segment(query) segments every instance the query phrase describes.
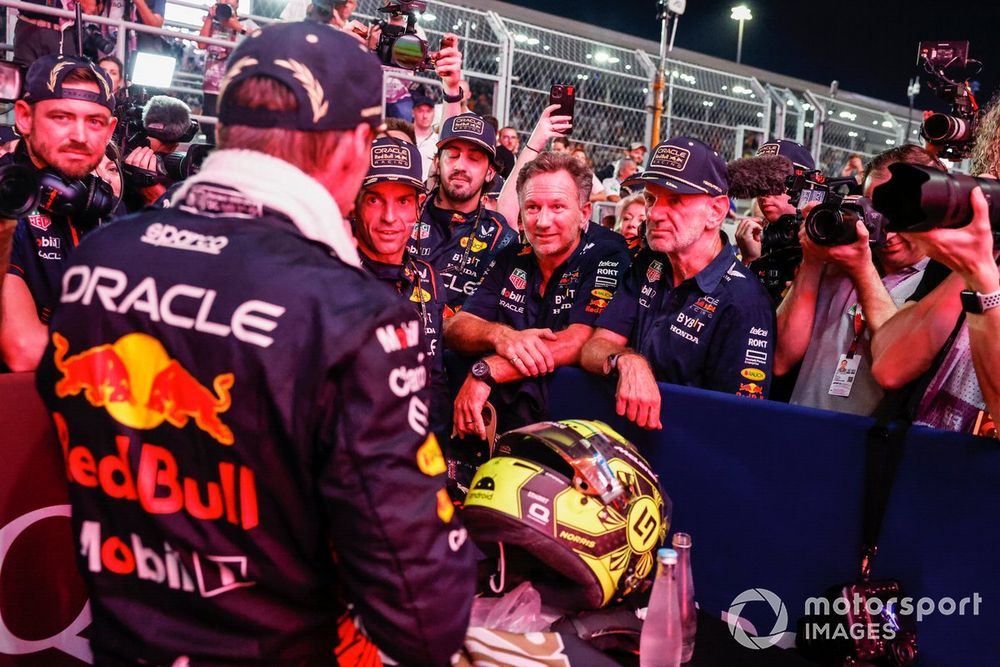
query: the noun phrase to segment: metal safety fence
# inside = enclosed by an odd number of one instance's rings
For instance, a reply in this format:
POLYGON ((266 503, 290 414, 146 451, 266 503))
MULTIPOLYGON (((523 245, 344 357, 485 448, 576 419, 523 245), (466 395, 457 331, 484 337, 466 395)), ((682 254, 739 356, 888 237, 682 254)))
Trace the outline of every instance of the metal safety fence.
MULTIPOLYGON (((457 33, 464 56, 464 76, 472 93, 468 105, 479 114, 495 116, 500 124, 514 126, 525 140, 547 103, 550 85, 560 83, 576 86, 575 122, 571 140, 582 145, 598 168, 616 161, 630 142, 649 142, 652 125, 652 82, 657 71, 656 54, 611 42, 591 39, 560 28, 558 16, 544 26, 453 3, 430 0, 418 23, 434 51, 445 32, 457 33)), ((703 140, 727 159, 751 154, 769 138, 789 138, 810 147, 822 168, 832 172, 843 167, 852 153, 867 157, 907 140, 919 143, 919 111, 910 123, 906 117, 872 105, 761 82, 752 77, 673 59, 666 61, 662 137, 685 134, 703 140)), ((177 66, 169 92, 182 97, 199 113, 205 52, 193 39, 212 0, 168 0, 164 31, 105 18, 88 18, 88 22, 127 27, 159 35, 176 44, 177 66)), ((239 17, 263 25, 278 20, 291 1, 303 12, 308 0, 245 0, 239 17)), ((385 0, 359 0, 352 18, 368 24, 385 17, 379 10, 385 0)), ((408 85, 421 84, 431 92, 439 84, 432 70, 398 77, 408 85)), ((17 7, 17 0, 0 0, 0 6, 17 7)), ((118 52, 125 50, 125 40, 119 35, 118 52)), ((60 11, 38 6, 38 11, 56 14, 60 11)))

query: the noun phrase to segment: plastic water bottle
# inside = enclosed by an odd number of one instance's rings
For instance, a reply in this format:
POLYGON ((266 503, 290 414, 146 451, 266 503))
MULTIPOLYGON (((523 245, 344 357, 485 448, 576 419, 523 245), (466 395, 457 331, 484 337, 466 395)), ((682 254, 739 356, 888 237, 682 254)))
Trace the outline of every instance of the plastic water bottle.
POLYGON ((681 663, 682 640, 677 588, 675 577, 675 570, 677 562, 677 552, 672 549, 661 549, 657 552, 658 568, 640 638, 640 667, 678 667, 681 663))
POLYGON ((676 574, 679 610, 682 634, 682 650, 681 663, 686 663, 690 661, 693 655, 697 628, 697 621, 691 561, 692 538, 688 533, 675 533, 672 541, 673 547, 678 555, 676 574))

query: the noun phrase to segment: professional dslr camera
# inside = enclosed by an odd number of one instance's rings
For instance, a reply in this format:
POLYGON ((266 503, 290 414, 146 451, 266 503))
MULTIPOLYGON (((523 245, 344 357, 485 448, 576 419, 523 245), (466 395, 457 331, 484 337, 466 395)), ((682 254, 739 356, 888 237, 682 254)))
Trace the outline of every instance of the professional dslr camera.
POLYGON ((854 178, 828 178, 818 170, 808 171, 796 168, 794 173, 786 178, 785 187, 790 203, 796 207, 796 213, 783 216, 763 229, 761 235, 761 257, 751 264, 751 270, 755 272, 773 297, 780 295, 788 281, 792 280, 802 257, 799 233, 802 224, 811 240, 820 245, 831 246, 852 244, 857 240, 856 223, 860 220, 868 230, 871 246, 884 245, 886 234, 886 222, 884 217, 873 208, 869 200, 858 195, 859 186, 854 178), (809 214, 803 217, 802 210, 811 204, 815 204, 809 214))
POLYGON ((927 113, 920 130, 926 140, 939 148, 939 157, 959 162, 970 154, 980 111, 969 82, 982 68, 981 62, 968 58, 969 41, 947 41, 943 42, 923 42, 919 44, 917 65, 931 90, 951 105, 951 114, 937 113, 927 113))
POLYGON ((215 6, 215 14, 214 12, 213 22, 221 25, 233 18, 233 9, 231 5, 219 1, 215 6))
MULTIPOLYGON (((377 10, 397 18, 407 16, 405 25, 396 24, 389 21, 378 21, 381 31, 379 41, 375 48, 375 52, 383 65, 415 71, 433 69, 437 54, 429 51, 428 43, 416 33, 416 13, 426 11, 427 2, 419 0, 387 0, 385 5, 377 10)), ((442 39, 441 49, 455 46, 453 39, 442 39)))
MULTIPOLYGON (((150 139, 154 138, 165 144, 187 143, 193 140, 199 129, 198 122, 190 118, 190 112, 186 104, 175 98, 160 95, 151 97, 144 107, 130 105, 122 112, 129 132, 125 141, 123 155, 127 156, 138 147, 151 147, 150 139)), ((146 188, 156 184, 170 185, 197 172, 201 163, 210 150, 210 145, 194 144, 184 151, 157 154, 156 172, 148 171, 129 164, 124 164, 124 175, 128 185, 139 188, 146 188)))

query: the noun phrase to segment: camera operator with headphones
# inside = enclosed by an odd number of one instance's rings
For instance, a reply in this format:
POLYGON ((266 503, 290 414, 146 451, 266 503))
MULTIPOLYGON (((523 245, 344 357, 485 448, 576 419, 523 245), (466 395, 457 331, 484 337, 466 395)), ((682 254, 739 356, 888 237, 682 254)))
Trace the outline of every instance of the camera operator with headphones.
POLYGON ((177 151, 179 143, 191 141, 198 129, 198 124, 190 118, 190 108, 181 100, 166 95, 159 95, 151 98, 144 107, 142 115, 142 127, 138 137, 129 137, 128 147, 141 143, 130 151, 125 160, 125 204, 129 211, 133 212, 153 203, 163 195, 172 183, 164 169, 162 156, 177 151))
MULTIPOLYGON (((109 185, 90 173, 100 164, 117 120, 112 115, 114 100, 109 75, 90 61, 72 56, 48 56, 38 59, 27 72, 24 97, 15 104, 16 128, 23 138, 16 150, 0 159, 2 167, 20 166, 27 176, 40 179, 38 203, 19 217, 15 231, 10 263, 3 286, 0 307, 0 352, 6 365, 13 371, 34 370, 46 344, 48 319, 60 296, 62 275, 74 248, 110 211, 115 199, 109 185)), ((5 208, 12 202, 0 202, 5 208)))

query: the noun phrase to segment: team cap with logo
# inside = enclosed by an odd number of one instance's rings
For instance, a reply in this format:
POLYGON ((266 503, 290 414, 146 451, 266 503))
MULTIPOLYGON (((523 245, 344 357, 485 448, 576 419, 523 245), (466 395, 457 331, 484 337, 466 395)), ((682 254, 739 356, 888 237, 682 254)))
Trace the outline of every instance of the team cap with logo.
POLYGON ((713 196, 727 195, 728 191, 727 163, 714 151, 699 140, 687 137, 675 137, 660 143, 654 148, 647 167, 639 176, 645 184, 654 183, 682 194, 707 194, 713 196))
POLYGON ((115 108, 115 101, 112 89, 112 83, 107 73, 88 59, 65 55, 49 55, 38 58, 29 68, 26 75, 24 101, 33 104, 40 101, 56 99, 79 100, 97 103, 107 108, 113 112, 115 108), (99 92, 94 92, 73 87, 64 87, 65 80, 73 72, 81 69, 86 70, 96 76, 99 92))
POLYGON ((493 126, 475 113, 468 112, 459 115, 450 117, 444 121, 437 145, 438 149, 453 141, 464 140, 472 143, 486 151, 493 161, 496 155, 496 132, 493 126))
POLYGON ((370 149, 369 169, 363 181, 363 187, 367 188, 375 184, 385 182, 400 183, 414 187, 421 193, 425 192, 425 188, 422 178, 422 159, 416 146, 408 142, 390 137, 382 137, 373 142, 370 149))
POLYGON ((776 155, 785 157, 791 161, 794 166, 807 171, 811 171, 815 169, 815 163, 814 159, 807 149, 798 143, 788 140, 781 139, 765 143, 756 152, 755 157, 776 155))

